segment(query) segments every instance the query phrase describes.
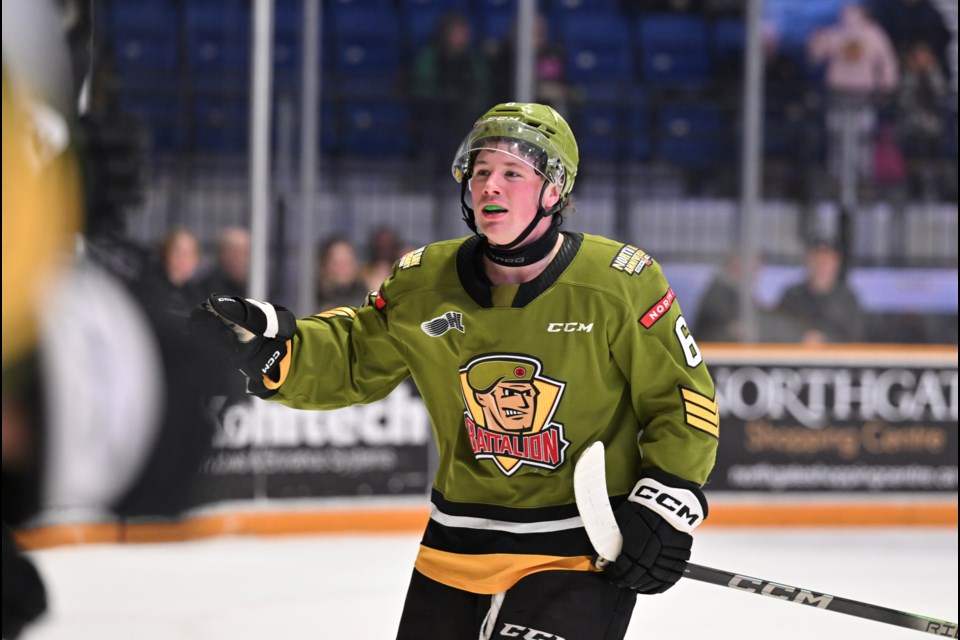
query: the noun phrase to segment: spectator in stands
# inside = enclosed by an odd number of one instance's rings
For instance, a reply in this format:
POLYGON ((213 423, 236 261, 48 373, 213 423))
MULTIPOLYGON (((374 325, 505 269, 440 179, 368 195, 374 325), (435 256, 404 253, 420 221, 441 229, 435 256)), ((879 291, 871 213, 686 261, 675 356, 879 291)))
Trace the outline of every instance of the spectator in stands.
POLYGON ((201 283, 201 287, 205 292, 241 296, 247 295, 250 261, 251 240, 249 230, 235 225, 222 228, 218 237, 217 252, 217 263, 211 272, 204 277, 201 283))
POLYGON ((429 143, 424 150, 428 154, 439 154, 445 161, 450 147, 456 145, 462 130, 469 127, 475 117, 490 101, 490 73, 485 59, 473 45, 473 33, 468 19, 461 12, 449 11, 439 18, 433 41, 419 52, 414 61, 413 76, 413 88, 418 125, 424 132, 419 138, 429 143))
POLYGON ((894 47, 901 51, 908 49, 916 42, 923 42, 928 45, 942 73, 948 74, 950 70, 947 53, 952 36, 942 14, 930 0, 867 0, 866 5, 870 13, 888 36, 894 47))
POLYGON ((136 289, 144 304, 150 310, 186 313, 202 299, 206 292, 198 287, 194 279, 201 261, 201 252, 198 239, 192 231, 182 227, 171 230, 162 241, 159 261, 149 267, 136 289))
MULTIPOLYGON (((562 114, 566 114, 569 89, 566 78, 566 67, 564 49, 559 43, 551 41, 548 21, 542 13, 537 13, 534 23, 534 49, 535 53, 534 84, 534 96, 537 102, 549 104, 562 114)), ((504 102, 516 99, 515 89, 516 73, 516 26, 514 25, 507 40, 501 43, 491 55, 491 65, 493 81, 494 98, 498 101, 504 102)))
POLYGON ((943 105, 949 90, 948 82, 938 65, 931 49, 926 42, 918 41, 908 46, 904 52, 903 63, 903 73, 897 99, 897 126, 900 142, 909 163, 908 170, 913 180, 912 191, 915 195, 928 194, 932 191, 932 183, 934 164, 942 153, 945 128, 943 105))
POLYGON ((839 24, 813 31, 808 42, 808 53, 811 63, 826 65, 825 84, 830 93, 827 110, 827 121, 829 152, 827 165, 837 187, 853 182, 858 183, 873 176, 873 152, 878 106, 882 107, 897 88, 898 70, 896 54, 886 34, 870 17, 861 4, 850 4, 843 7, 839 24), (850 168, 855 168, 855 173, 850 173, 850 168))
POLYGON ((355 249, 350 241, 340 236, 332 236, 323 243, 318 254, 316 298, 316 309, 322 311, 343 306, 361 306, 369 290, 362 281, 355 249))
POLYGON ((842 8, 839 24, 812 32, 808 45, 808 53, 813 64, 826 64, 826 86, 834 92, 869 96, 876 94, 890 94, 897 88, 898 70, 896 53, 887 35, 871 18, 861 4, 848 4, 842 8))
POLYGON ((737 251, 729 255, 723 268, 717 271, 700 301, 696 319, 693 328, 699 340, 715 342, 739 342, 745 339, 744 329, 740 313, 740 284, 742 269, 742 257, 737 251))
POLYGON ((808 344, 816 344, 861 341, 864 337, 864 319, 858 298, 843 279, 843 260, 839 247, 834 238, 820 235, 812 238, 808 245, 806 256, 806 280, 787 288, 775 310, 785 322, 795 324, 799 327, 799 341, 808 344))
POLYGON ((401 255, 400 242, 396 231, 392 226, 384 225, 375 228, 371 231, 368 241, 368 251, 369 259, 362 271, 362 277, 368 290, 378 289, 385 279, 390 275, 394 263, 401 255))

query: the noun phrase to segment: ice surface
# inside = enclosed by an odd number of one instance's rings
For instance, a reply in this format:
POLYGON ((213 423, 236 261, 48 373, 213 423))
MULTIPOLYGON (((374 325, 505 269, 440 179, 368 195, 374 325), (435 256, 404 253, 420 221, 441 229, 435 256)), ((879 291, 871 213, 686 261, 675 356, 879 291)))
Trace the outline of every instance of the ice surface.
MULTIPOLYGON (((48 586, 52 609, 43 621, 23 636, 28 640, 181 640, 366 639, 393 638, 419 539, 417 534, 223 538, 182 543, 63 547, 33 553, 48 586)), ((956 529, 729 529, 704 527, 696 534, 693 561, 704 565, 905 611, 955 621, 958 616, 958 538, 956 529)), ((640 598, 627 638, 638 640, 683 638, 808 640, 921 638, 915 631, 687 580, 664 595, 640 598)))

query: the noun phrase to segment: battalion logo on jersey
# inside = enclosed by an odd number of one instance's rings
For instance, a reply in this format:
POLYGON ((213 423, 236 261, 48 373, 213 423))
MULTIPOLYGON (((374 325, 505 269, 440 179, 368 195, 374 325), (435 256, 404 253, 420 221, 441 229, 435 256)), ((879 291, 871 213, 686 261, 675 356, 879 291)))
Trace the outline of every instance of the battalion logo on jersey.
POLYGON ((423 322, 420 326, 424 333, 431 337, 439 337, 445 334, 452 329, 457 329, 461 334, 465 333, 461 312, 448 311, 439 317, 423 322))
POLYGON ((632 275, 640 274, 645 267, 652 264, 652 257, 637 247, 630 245, 624 245, 620 250, 610 265, 613 269, 632 275))
POLYGON ((415 267, 419 267, 421 265, 422 257, 425 247, 421 247, 409 252, 400 258, 398 264, 398 268, 402 270, 415 267))
POLYGON ((465 407, 465 422, 474 456, 479 460, 491 459, 506 476, 513 475, 523 464, 549 469, 557 469, 564 461, 569 441, 565 439, 563 425, 552 420, 563 394, 566 384, 541 375, 542 365, 540 361, 529 356, 513 354, 489 354, 475 358, 460 370, 460 381, 465 407))

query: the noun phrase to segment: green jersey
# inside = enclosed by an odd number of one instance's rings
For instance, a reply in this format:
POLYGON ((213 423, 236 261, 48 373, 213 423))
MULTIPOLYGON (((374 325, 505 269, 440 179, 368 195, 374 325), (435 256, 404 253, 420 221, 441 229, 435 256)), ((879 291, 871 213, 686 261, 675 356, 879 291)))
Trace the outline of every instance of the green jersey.
POLYGON ((565 232, 561 250, 540 276, 522 285, 495 287, 484 277, 479 237, 434 243, 405 255, 396 265, 391 276, 361 309, 342 307, 299 320, 282 382, 272 400, 303 409, 329 409, 380 399, 411 375, 428 409, 439 451, 439 464, 433 486, 431 516, 415 566, 431 579, 479 594, 503 591, 526 574, 549 569, 590 569, 592 550, 576 511, 572 473, 580 452, 593 441, 604 441, 607 453, 607 485, 613 501, 628 494, 643 468, 654 467, 702 486, 713 466, 719 431, 714 385, 673 293, 659 266, 641 249, 596 236, 565 232))

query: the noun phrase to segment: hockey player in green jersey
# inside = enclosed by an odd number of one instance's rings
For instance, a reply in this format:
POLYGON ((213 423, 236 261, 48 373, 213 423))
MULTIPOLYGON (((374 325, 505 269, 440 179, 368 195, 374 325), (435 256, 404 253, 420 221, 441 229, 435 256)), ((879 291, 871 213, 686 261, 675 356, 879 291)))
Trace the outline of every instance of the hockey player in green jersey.
POLYGON ((713 383, 672 291, 658 264, 638 246, 560 229, 578 171, 578 150, 572 131, 556 110, 542 104, 504 103, 481 115, 455 154, 452 173, 461 186, 463 216, 473 236, 430 244, 401 257, 387 279, 362 308, 342 307, 297 320, 288 310, 265 303, 214 294, 193 314, 194 326, 228 343, 254 394, 301 409, 329 409, 378 400, 411 375, 423 396, 439 450, 439 465, 433 484, 430 517, 420 547, 399 627, 399 638, 525 637, 583 639, 624 637, 637 595, 662 593, 681 577, 692 545, 691 531, 708 513, 701 489, 713 465, 719 432, 713 383), (607 486, 624 538, 623 552, 615 562, 598 572, 574 499, 573 468, 582 450, 598 439, 607 447, 607 486))

